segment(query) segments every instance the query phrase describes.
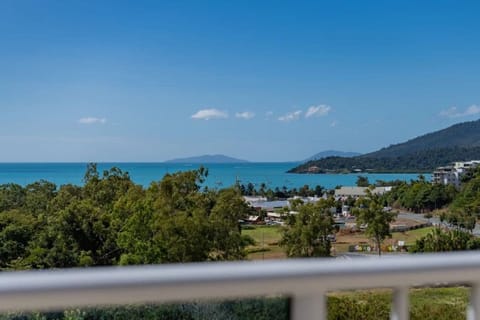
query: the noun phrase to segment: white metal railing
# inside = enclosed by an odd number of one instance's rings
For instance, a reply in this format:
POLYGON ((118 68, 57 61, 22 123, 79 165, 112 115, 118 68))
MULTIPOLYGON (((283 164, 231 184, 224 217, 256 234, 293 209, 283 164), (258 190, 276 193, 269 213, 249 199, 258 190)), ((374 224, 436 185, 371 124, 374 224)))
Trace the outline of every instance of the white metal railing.
POLYGON ((274 261, 209 263, 124 267, 106 267, 45 271, 8 272, 0 273, 0 311, 16 311, 46 310, 87 306, 163 302, 173 302, 214 298, 218 299, 279 294, 292 297, 292 319, 326 319, 326 292, 335 290, 377 288, 390 288, 394 290, 391 319, 403 320, 408 318, 409 311, 408 288, 413 286, 443 283, 455 284, 459 283, 472 285, 471 305, 467 313, 469 319, 480 319, 480 253, 474 252, 427 255, 405 255, 397 257, 345 260, 323 259, 306 259, 274 261))

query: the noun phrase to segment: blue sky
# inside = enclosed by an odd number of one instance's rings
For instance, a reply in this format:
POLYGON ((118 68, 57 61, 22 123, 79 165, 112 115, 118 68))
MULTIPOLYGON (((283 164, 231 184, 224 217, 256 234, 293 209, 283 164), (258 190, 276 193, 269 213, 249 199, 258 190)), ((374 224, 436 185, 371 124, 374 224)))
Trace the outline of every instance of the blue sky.
POLYGON ((0 161, 162 161, 178 157, 220 153, 255 161, 287 161, 303 159, 325 149, 367 152, 460 122, 478 119, 480 114, 480 26, 478 22, 479 1, 98 1, 44 1, 2 0, 0 7, 0 161))

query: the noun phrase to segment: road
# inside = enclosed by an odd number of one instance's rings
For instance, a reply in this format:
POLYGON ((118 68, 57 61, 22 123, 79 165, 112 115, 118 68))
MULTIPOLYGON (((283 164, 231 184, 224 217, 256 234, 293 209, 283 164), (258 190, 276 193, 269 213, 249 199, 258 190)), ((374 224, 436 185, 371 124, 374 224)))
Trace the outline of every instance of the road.
POLYGON ((347 252, 339 254, 338 254, 335 259, 348 260, 367 259, 369 259, 373 257, 378 257, 375 255, 358 253, 354 252, 347 252))
MULTIPOLYGON (((433 217, 429 219, 425 218, 423 214, 411 213, 406 212, 402 212, 398 214, 398 218, 403 218, 421 221, 424 222, 430 222, 434 225, 441 225, 445 227, 449 228, 449 225, 445 223, 442 223, 438 217, 433 217)), ((473 234, 476 236, 480 236, 480 225, 476 224, 475 229, 474 227, 473 234)))
POLYGON ((390 258, 401 255, 405 254, 407 253, 382 253, 381 257, 376 254, 366 254, 355 252, 347 252, 339 254, 338 254, 335 259, 347 260, 368 259, 380 259, 378 258, 385 259, 390 258))

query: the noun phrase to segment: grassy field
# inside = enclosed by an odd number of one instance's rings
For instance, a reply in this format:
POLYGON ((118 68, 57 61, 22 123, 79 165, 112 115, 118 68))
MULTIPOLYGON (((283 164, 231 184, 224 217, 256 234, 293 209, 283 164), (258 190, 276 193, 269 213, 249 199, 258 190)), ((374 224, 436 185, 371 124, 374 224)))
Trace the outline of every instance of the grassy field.
POLYGON ((273 244, 277 244, 280 239, 281 235, 281 227, 277 226, 253 226, 253 228, 251 229, 242 230, 242 234, 248 235, 254 239, 260 247, 263 243, 266 245, 273 244))
MULTIPOLYGON (((395 244, 399 241, 404 241, 406 245, 410 245, 414 244, 416 240, 424 236, 431 231, 434 227, 428 227, 424 228, 416 229, 404 232, 392 232, 392 238, 389 238, 384 241, 385 244, 395 244)), ((351 244, 368 243, 369 239, 362 233, 354 233, 352 234, 337 234, 337 244, 351 244)))
MULTIPOLYGON (((248 248, 248 259, 254 260, 261 259, 280 259, 286 257, 281 247, 277 246, 281 236, 281 226, 254 226, 250 229, 241 230, 243 234, 251 236, 255 241, 255 245, 248 248)), ((415 243, 415 240, 425 235, 432 230, 433 227, 427 227, 404 232, 398 232, 392 233, 392 238, 385 240, 384 244, 395 244, 399 241, 405 241, 405 245, 411 245, 415 243)), ((347 252, 349 246, 353 244, 368 243, 370 240, 360 233, 351 234, 337 235, 337 241, 334 245, 335 251, 336 253, 347 252)))
MULTIPOLYGON (((458 320, 466 318, 466 310, 470 292, 469 288, 460 286, 445 288, 410 288, 410 319, 441 320, 458 320)), ((389 319, 392 296, 392 291, 387 289, 350 291, 340 292, 332 292, 328 294, 328 319, 354 319, 358 320, 389 319)), ((249 248, 250 253, 247 258, 254 260, 261 259, 277 259, 286 258, 282 248, 277 245, 281 237, 281 226, 256 226, 251 229, 241 231, 245 234, 250 236, 256 241, 255 245, 249 248)), ((392 239, 387 239, 385 243, 395 243, 400 239, 408 245, 414 244, 415 240, 425 235, 432 230, 432 226, 405 232, 397 232, 392 234, 392 239)), ((335 246, 337 253, 348 250, 349 245, 369 241, 361 234, 351 234, 342 236, 337 235, 337 242, 335 246)))
POLYGON ((249 253, 247 258, 251 260, 276 259, 287 258, 282 248, 278 246, 278 242, 281 237, 281 226, 255 226, 251 229, 242 230, 242 234, 248 235, 255 240, 255 245, 248 248, 249 253))
MULTIPOLYGON (((410 290, 410 319, 446 319, 450 320, 465 319, 468 298, 470 293, 470 289, 465 287, 451 287, 447 288, 423 288, 410 290)), ((391 305, 392 294, 391 290, 381 289, 376 290, 367 290, 343 292, 336 292, 328 294, 328 308, 329 312, 328 319, 389 319, 389 313, 391 305)))
POLYGON ((434 229, 434 227, 425 227, 427 228, 422 228, 408 231, 404 233, 400 233, 400 232, 392 234, 392 238, 395 239, 400 240, 404 240, 407 245, 413 245, 417 239, 421 238, 434 229))

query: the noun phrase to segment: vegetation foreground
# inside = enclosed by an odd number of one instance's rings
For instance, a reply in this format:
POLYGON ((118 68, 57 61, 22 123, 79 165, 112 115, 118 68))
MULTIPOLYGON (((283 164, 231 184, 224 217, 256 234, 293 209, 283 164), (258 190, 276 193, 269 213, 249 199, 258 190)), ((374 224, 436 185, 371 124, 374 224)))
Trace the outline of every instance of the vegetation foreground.
MULTIPOLYGON (((316 204, 293 201, 290 208, 298 214, 285 214, 285 227, 259 227, 241 228, 239 221, 257 212, 246 204, 242 196, 242 190, 236 186, 220 190, 199 187, 207 173, 204 169, 171 174, 145 188, 134 184, 128 175, 115 167, 100 174, 93 163, 87 167, 83 186, 65 185, 59 187, 46 181, 40 181, 23 187, 15 184, 0 185, 0 269, 7 270, 57 268, 108 265, 147 264, 294 257, 332 256, 330 236, 335 231, 331 209, 337 205, 332 197, 319 200, 316 204)), ((405 241, 416 252, 480 249, 480 241, 468 232, 475 226, 479 195, 480 175, 479 171, 472 174, 460 193, 436 187, 423 180, 400 184, 384 197, 372 196, 351 203, 358 222, 366 226, 362 235, 350 236, 355 241, 374 241, 380 255, 382 242, 388 238, 405 241), (389 226, 395 216, 384 210, 384 203, 397 203, 427 210, 450 205, 445 218, 455 229, 445 230, 430 228, 404 233, 391 234, 389 226)), ((289 309, 288 299, 268 298, 204 303, 190 302, 185 304, 152 306, 130 306, 77 310, 40 314, 16 314, 0 315, 0 319, 133 319, 288 319, 289 309)), ((464 319, 469 290, 463 287, 450 288, 411 289, 411 319, 464 319)), ((329 319, 389 319, 391 292, 387 290, 330 293, 328 297, 329 319)), ((337 250, 350 244, 337 237, 337 250)))
MULTIPOLYGON (((127 306, 79 310, 72 310, 61 312, 25 314, 10 314, 0 315, 0 320, 94 320, 115 319, 120 320, 141 319, 152 320, 156 319, 167 320, 200 320, 207 319, 218 320, 222 319, 239 320, 276 320, 289 319, 290 308, 288 299, 280 298, 265 298, 234 301, 227 301, 203 303, 193 303, 170 305, 127 306)), ((410 290, 410 319, 415 320, 455 320, 465 319, 469 289, 464 287, 456 287, 454 288, 423 288, 410 290)), ((375 290, 332 293, 328 295, 328 319, 333 320, 351 319, 356 320, 389 319, 392 295, 391 290, 375 290)))

